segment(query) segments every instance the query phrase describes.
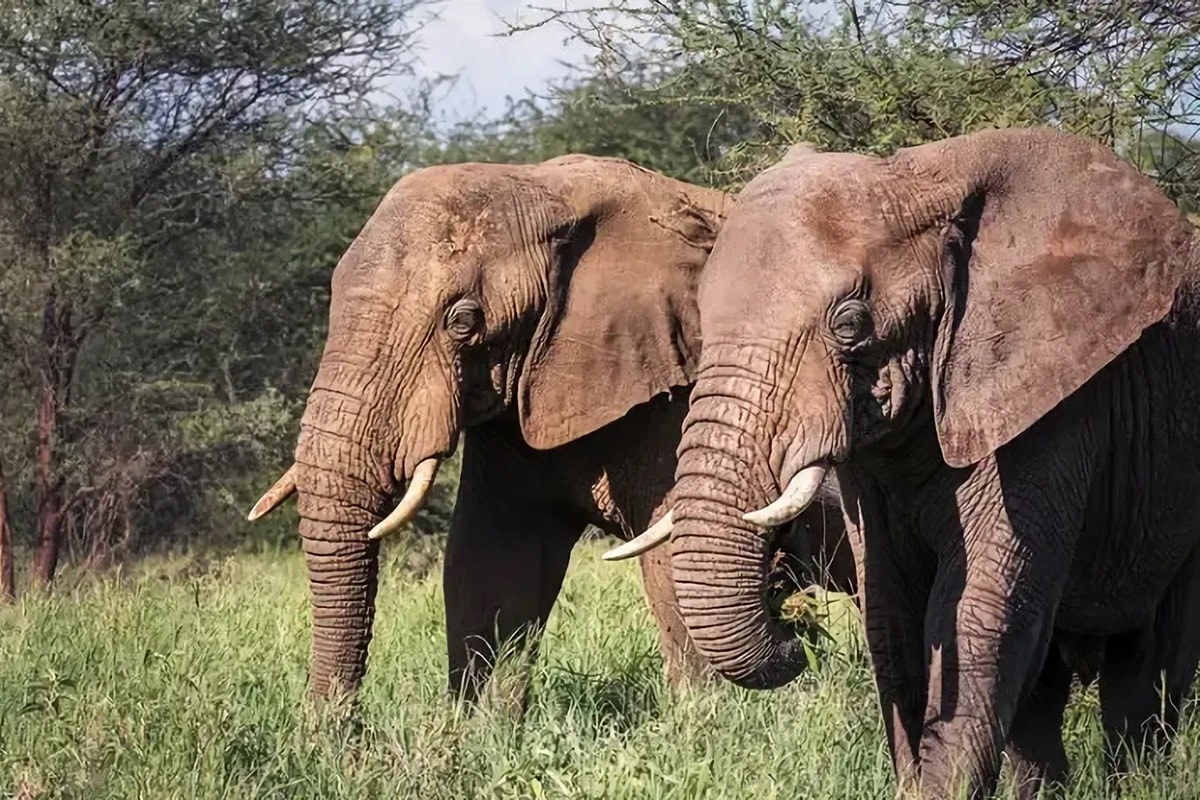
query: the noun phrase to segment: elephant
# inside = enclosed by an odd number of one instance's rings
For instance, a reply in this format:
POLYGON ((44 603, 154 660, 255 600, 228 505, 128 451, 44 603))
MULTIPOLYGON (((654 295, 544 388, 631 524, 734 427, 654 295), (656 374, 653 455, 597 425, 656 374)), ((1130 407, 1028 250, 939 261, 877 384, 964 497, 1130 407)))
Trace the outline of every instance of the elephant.
MULTIPOLYGON (((254 521, 297 493, 302 545, 309 573, 313 630, 308 694, 317 699, 356 692, 364 676, 373 623, 380 537, 399 529, 419 510, 440 463, 463 441, 461 476, 446 547, 443 578, 450 691, 471 702, 479 698, 502 642, 525 642, 536 656, 536 640, 557 598, 573 547, 589 523, 624 540, 656 520, 674 478, 675 456, 699 344, 695 286, 732 198, 723 192, 680 182, 622 159, 571 154, 534 164, 463 163, 422 168, 400 179, 382 200, 332 272, 328 338, 303 415, 293 464, 248 515, 254 521)), ((644 588, 658 628, 668 680, 672 687, 707 674, 678 619, 668 553, 658 550, 641 557, 644 588)), ((793 529, 791 552, 828 556, 830 587, 851 587, 856 576, 834 491, 793 529)))
POLYGON ((791 681, 804 667, 800 652, 763 609, 764 557, 774 531, 806 510, 827 474, 835 474, 857 571, 860 608, 898 790, 932 798, 994 795, 1006 747, 1021 797, 1069 780, 1061 723, 1074 676, 1098 682, 1107 771, 1113 779, 1151 745, 1169 747, 1200 658, 1200 418, 1193 405, 1200 392, 1200 244, 1179 209, 1147 177, 1101 144, 1047 126, 982 130, 873 156, 799 148, 757 175, 742 189, 717 238, 698 287, 702 348, 679 447, 668 536, 679 612, 695 646, 721 676, 743 686, 768 690, 791 681))

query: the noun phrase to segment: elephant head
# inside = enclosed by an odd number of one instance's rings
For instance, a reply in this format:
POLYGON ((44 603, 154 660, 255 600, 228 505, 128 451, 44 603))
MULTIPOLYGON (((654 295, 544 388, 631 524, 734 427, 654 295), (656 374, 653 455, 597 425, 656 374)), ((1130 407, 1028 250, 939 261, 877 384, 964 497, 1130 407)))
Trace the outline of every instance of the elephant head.
POLYGON ((1105 148, 1048 128, 991 130, 906 149, 884 158, 800 149, 756 177, 740 192, 705 268, 699 292, 703 348, 679 451, 673 509, 673 571, 682 617, 698 649, 723 676, 743 686, 768 689, 791 681, 803 667, 802 653, 766 612, 763 599, 769 532, 792 519, 812 502, 827 473, 837 474, 850 526, 859 467, 895 463, 900 452, 914 470, 967 468, 1007 444, 1091 378, 1171 309, 1193 236, 1176 207, 1144 176, 1105 148))
POLYGON ((424 168, 405 177, 390 189, 332 273, 328 337, 301 423, 294 465, 259 501, 249 518, 261 517, 294 492, 299 493, 300 531, 309 574, 314 628, 309 691, 324 696, 338 686, 354 691, 365 673, 376 593, 378 538, 400 527, 418 511, 441 461, 454 452, 462 428, 511 413, 530 447, 552 449, 594 431, 669 388, 689 384, 699 343, 695 287, 728 203, 725 194, 682 183, 618 159, 571 155, 532 165, 472 163, 424 168))

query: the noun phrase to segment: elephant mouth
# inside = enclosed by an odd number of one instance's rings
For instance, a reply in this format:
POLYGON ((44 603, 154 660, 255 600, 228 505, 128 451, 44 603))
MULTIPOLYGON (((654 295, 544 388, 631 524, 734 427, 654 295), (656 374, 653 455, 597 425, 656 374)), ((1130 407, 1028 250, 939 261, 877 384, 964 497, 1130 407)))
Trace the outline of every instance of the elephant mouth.
MULTIPOLYGON (((816 563, 815 554, 809 552, 804 534, 796 530, 784 536, 776 527, 774 540, 769 548, 770 556, 765 585, 765 604, 769 614, 791 636, 812 641, 824 631, 823 624, 825 605, 821 596, 820 566, 816 563)), ((672 510, 639 536, 609 550, 601 556, 603 560, 613 561, 631 558, 645 553, 668 542, 672 536, 674 525, 672 510)))
POLYGON ((785 544, 777 544, 771 555, 766 584, 766 606, 771 617, 783 627, 792 637, 812 640, 823 631, 824 612, 820 589, 813 575, 814 565, 811 560, 792 550, 785 544))

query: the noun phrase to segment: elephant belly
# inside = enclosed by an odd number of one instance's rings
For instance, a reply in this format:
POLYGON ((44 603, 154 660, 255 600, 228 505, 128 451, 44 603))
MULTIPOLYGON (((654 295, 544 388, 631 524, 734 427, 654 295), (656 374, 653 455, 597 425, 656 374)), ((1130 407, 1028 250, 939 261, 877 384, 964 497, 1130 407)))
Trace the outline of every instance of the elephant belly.
POLYGON ((1193 412, 1200 365, 1200 349, 1191 344, 1192 333, 1160 327, 1106 369, 1103 377, 1084 392, 1074 410, 1090 420, 1080 441, 1080 470, 1091 478, 1069 575, 1059 607, 1057 628, 1085 635, 1109 635, 1144 626, 1153 619, 1156 607, 1200 539, 1200 417, 1193 412), (1174 341, 1185 334, 1189 341, 1174 341))
MULTIPOLYGON (((1160 601, 1188 557, 1200 541, 1200 494, 1194 489, 1186 492, 1181 489, 1171 503, 1151 504, 1149 513, 1135 514, 1133 519, 1121 520, 1119 511, 1108 518, 1115 524, 1083 529, 1059 607, 1056 628, 1079 635, 1102 636, 1132 630, 1150 624, 1160 601)), ((1130 504, 1130 508, 1147 508, 1144 502, 1130 504)))
POLYGON ((1157 606, 1170 581, 1170 575, 1155 580, 1149 577, 1133 582, 1124 577, 1119 584, 1116 577, 1084 580, 1072 580, 1066 587, 1056 615, 1055 626, 1056 631, 1082 637, 1102 637, 1142 628, 1152 623, 1157 606), (1097 589, 1111 584, 1112 590, 1097 589))

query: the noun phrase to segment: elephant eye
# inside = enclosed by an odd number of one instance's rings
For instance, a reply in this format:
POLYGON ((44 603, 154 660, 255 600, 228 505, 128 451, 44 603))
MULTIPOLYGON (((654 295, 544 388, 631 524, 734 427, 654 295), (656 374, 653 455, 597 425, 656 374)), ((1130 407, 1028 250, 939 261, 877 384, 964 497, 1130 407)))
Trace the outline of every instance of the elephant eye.
POLYGON ((483 324, 483 311, 477 302, 471 299, 462 299, 453 305, 447 314, 446 321, 446 328, 453 337, 460 340, 465 340, 479 332, 483 324))
POLYGON ((831 323, 832 333, 839 343, 848 346, 856 344, 869 336, 873 330, 873 321, 869 310, 865 303, 857 299, 851 299, 842 303, 834 313, 831 323))

